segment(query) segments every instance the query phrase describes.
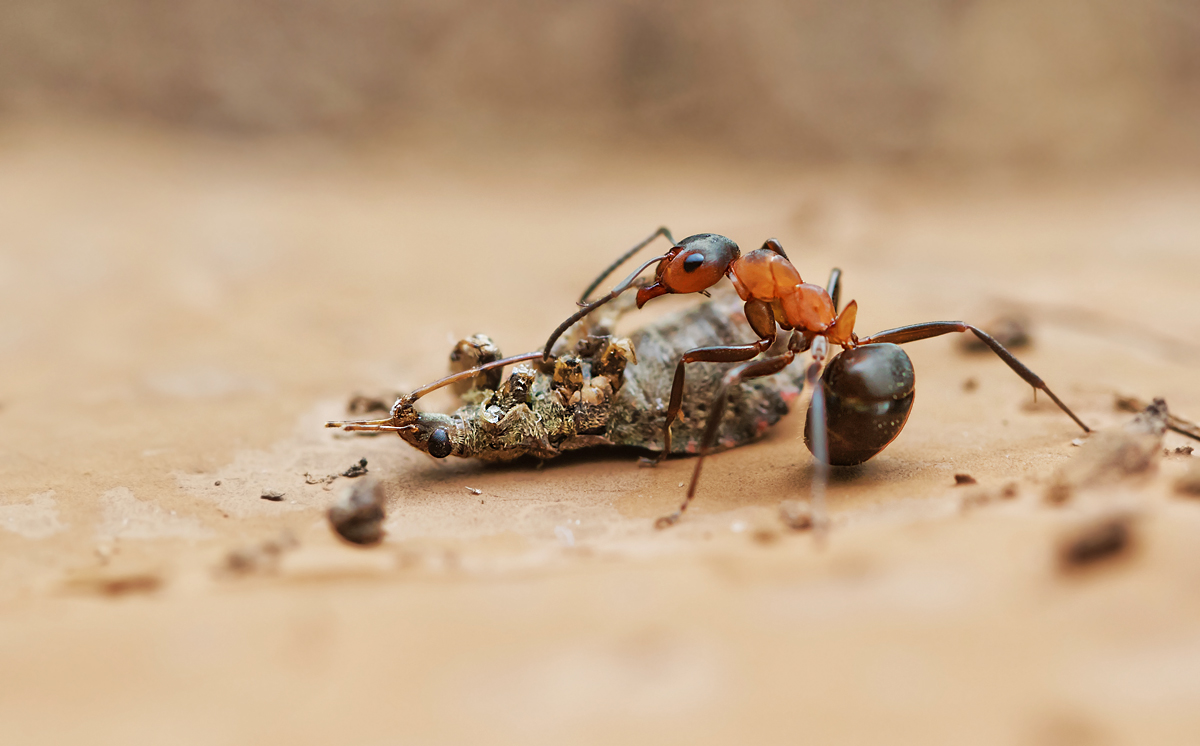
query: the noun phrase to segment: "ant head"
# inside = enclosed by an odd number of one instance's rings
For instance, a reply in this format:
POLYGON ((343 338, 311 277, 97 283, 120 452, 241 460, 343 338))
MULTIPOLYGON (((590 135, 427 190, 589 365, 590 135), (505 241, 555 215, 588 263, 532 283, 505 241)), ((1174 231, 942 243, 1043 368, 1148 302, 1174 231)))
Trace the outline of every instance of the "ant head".
POLYGON ((637 295, 637 305, 640 309, 650 299, 667 294, 684 294, 704 291, 718 282, 728 271, 731 265, 740 255, 739 247, 731 239, 715 234, 698 234, 684 239, 659 263, 654 283, 640 288, 637 295))

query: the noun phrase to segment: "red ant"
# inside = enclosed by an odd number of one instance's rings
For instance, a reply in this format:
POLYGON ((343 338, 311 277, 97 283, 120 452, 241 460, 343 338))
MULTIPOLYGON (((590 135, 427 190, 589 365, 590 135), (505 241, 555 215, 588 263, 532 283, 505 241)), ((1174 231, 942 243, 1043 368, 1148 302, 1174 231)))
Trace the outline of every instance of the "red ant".
POLYGON ((805 383, 812 391, 805 429, 805 442, 817 461, 812 493, 813 522, 819 530, 825 525, 824 494, 829 465, 860 465, 884 449, 902 430, 910 413, 915 392, 915 376, 910 359, 898 345, 955 332, 972 332, 1036 391, 1040 389, 1087 433, 1091 431, 1035 374, 985 331, 961 321, 935 321, 894 328, 861 338, 854 333, 857 304, 853 300, 839 312, 840 270, 834 268, 827 288, 804 282, 777 240, 771 238, 759 249, 743 254, 735 242, 717 234, 696 234, 676 243, 665 226, 621 256, 588 287, 580 301, 581 308, 552 333, 542 353, 548 362, 554 342, 573 324, 632 287, 637 287, 637 307, 665 294, 703 293, 727 275, 743 302, 747 320, 759 339, 745 344, 692 348, 678 362, 664 425, 664 446, 655 463, 661 462, 670 451, 670 428, 680 409, 687 364, 695 362, 741 362, 726 373, 712 405, 688 491, 678 511, 655 522, 660 529, 676 523, 694 498, 704 459, 714 442, 730 388, 748 379, 779 373, 799 354, 811 351, 811 361, 805 372, 805 383), (661 235, 673 244, 668 251, 647 261, 604 296, 589 302, 588 297, 614 270, 661 235), (753 359, 774 347, 779 329, 791 333, 782 354, 753 359), (652 284, 636 284, 638 276, 657 262, 652 284), (829 344, 841 345, 842 350, 825 365, 829 344))

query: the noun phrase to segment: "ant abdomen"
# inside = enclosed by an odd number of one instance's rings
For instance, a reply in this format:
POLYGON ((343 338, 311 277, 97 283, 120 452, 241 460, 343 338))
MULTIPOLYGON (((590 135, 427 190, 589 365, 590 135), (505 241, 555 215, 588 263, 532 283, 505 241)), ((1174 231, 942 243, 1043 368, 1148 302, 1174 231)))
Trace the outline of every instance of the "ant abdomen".
MULTIPOLYGON (((887 343, 864 345, 841 352, 829 362, 821 378, 826 403, 829 463, 833 465, 856 465, 867 461, 886 447, 902 430, 910 413, 915 392, 915 374, 909 357, 898 345, 887 343)), ((805 428, 805 441, 811 452, 812 410, 810 405, 805 428)))

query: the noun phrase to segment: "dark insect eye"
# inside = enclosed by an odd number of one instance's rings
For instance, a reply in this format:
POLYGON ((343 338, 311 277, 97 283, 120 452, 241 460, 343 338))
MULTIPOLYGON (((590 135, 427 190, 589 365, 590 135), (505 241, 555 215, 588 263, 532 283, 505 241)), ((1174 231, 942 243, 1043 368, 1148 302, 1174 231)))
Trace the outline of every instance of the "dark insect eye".
POLYGON ((428 453, 435 458, 444 458, 450 455, 452 451, 452 445, 448 434, 444 429, 438 428, 429 436, 427 443, 428 453))
POLYGON ((700 252, 696 252, 691 254, 684 258, 683 267, 684 271, 688 273, 692 273, 701 267, 704 263, 705 259, 704 254, 700 252))

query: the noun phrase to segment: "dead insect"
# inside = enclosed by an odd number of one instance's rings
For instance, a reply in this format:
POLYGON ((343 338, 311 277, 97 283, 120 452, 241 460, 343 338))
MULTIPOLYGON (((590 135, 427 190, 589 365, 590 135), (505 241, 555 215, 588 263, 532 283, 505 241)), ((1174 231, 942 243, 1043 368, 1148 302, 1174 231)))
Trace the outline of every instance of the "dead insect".
POLYGON ((886 447, 900 432, 909 417, 915 391, 915 376, 910 359, 898 345, 951 333, 971 332, 1034 389, 1043 391, 1086 432, 1090 429, 1029 369, 982 329, 960 321, 926 322, 883 331, 860 339, 854 332, 857 304, 853 300, 839 312, 840 270, 834 269, 827 288, 804 282, 776 239, 744 255, 733 241, 717 234, 697 234, 676 243, 665 226, 621 256, 588 287, 581 299, 580 308, 552 333, 543 350, 543 359, 549 361, 557 339, 573 325, 635 286, 637 307, 664 294, 703 293, 727 276, 745 304, 744 313, 757 340, 732 344, 722 339, 708 339, 679 356, 663 429, 664 446, 659 461, 671 451, 671 427, 684 404, 686 366, 699 362, 741 363, 726 372, 708 410, 708 420, 686 498, 676 512, 656 522, 662 528, 677 522, 695 495, 704 456, 716 440, 729 399, 745 382, 784 371, 800 353, 811 352, 811 361, 804 371, 804 382, 813 387, 805 430, 805 443, 816 458, 817 471, 812 490, 814 525, 820 529, 824 522, 824 491, 830 465, 855 465, 866 461, 886 447), (661 235, 673 244, 667 251, 647 261, 605 295, 589 301, 590 293, 624 262, 661 235), (638 284, 638 276, 653 265, 657 265, 651 284, 638 284), (779 329, 789 333, 783 351, 775 351, 779 329), (830 344, 843 347, 826 365, 830 344))
MULTIPOLYGON (((562 345, 571 349, 545 364, 539 351, 504 359, 489 338, 479 334, 457 343, 450 357, 453 374, 398 399, 386 420, 327 422, 327 426, 353 431, 398 433, 406 442, 438 459, 453 455, 503 462, 527 455, 545 459, 584 447, 617 445, 659 450, 664 447, 661 416, 671 391, 670 366, 685 350, 711 340, 734 342, 752 331, 736 297, 730 294, 662 319, 624 338, 612 335, 616 321, 633 303, 617 303, 586 319, 562 345), (419 412, 413 404, 423 396, 444 386, 455 386, 464 405, 452 414, 419 412), (516 366, 506 379, 498 375, 507 364, 516 366)), ((752 382, 726 398, 729 415, 722 419, 710 445, 732 447, 757 439, 788 412, 788 405, 799 395, 801 378, 780 377, 752 382)), ((670 447, 677 453, 697 453, 703 439, 708 403, 720 385, 720 371, 714 366, 691 378, 686 384, 687 401, 670 447)))

